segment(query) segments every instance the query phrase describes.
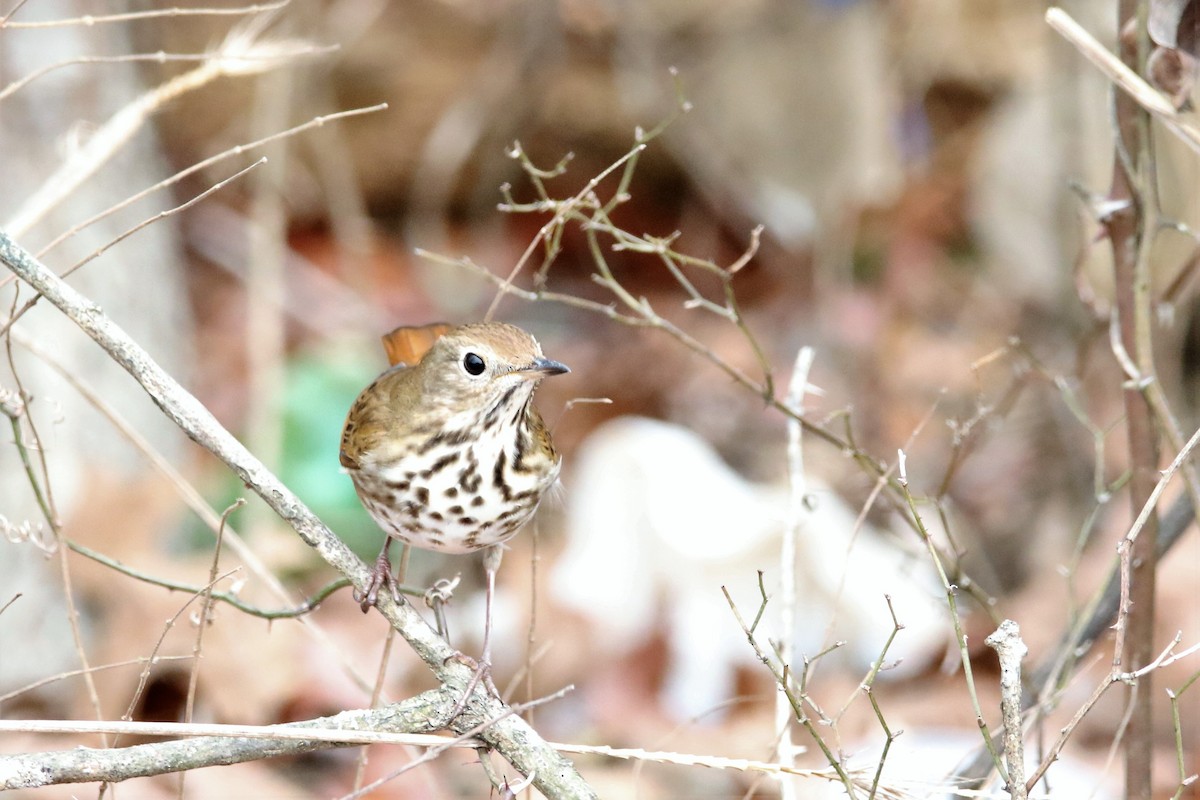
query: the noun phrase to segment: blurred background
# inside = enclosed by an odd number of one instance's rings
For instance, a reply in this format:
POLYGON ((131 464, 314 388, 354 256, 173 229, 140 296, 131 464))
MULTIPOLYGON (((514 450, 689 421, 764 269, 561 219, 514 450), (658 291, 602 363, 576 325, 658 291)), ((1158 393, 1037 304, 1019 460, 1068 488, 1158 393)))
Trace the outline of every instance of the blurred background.
MULTIPOLYGON (((1107 342, 1111 260, 1095 217, 1113 162, 1108 82, 1044 23, 1045 2, 956 0, 334 0, 296 0, 265 11, 216 2, 208 14, 41 27, 38 22, 154 10, 155 4, 29 0, 0 27, 0 225, 60 272, 105 248, 69 279, 123 326, 360 554, 370 559, 382 542, 336 459, 347 407, 386 364, 378 336, 398 325, 482 319, 497 291, 478 271, 419 256, 418 248, 507 276, 550 216, 500 211, 506 185, 519 203, 537 197, 513 145, 544 170, 572 156, 546 191, 565 200, 632 149, 641 131, 679 115, 641 154, 612 224, 637 235, 674 236, 673 249, 727 267, 747 252, 758 224, 762 242, 732 285, 781 396, 801 345, 815 348, 808 416, 886 464, 903 447, 913 493, 930 497, 929 521, 1000 616, 1016 619, 1039 662, 1100 583, 1130 514, 1108 491, 1126 470, 1119 371, 1107 342), (276 48, 253 67, 196 77, 204 57, 237 41, 276 48), (226 180, 265 155, 267 162, 110 247, 124 232, 226 180), (62 235, 116 204, 208 159, 212 160, 61 240, 62 235), (386 109, 319 124, 232 152, 325 115, 387 103, 386 109)), ((544 383, 537 400, 564 455, 562 500, 543 504, 537 526, 513 540, 502 569, 495 651, 498 684, 526 700, 574 683, 574 693, 537 711, 533 724, 550 740, 771 760, 775 693, 719 590, 726 584, 748 617, 759 604, 758 569, 776 592, 781 534, 790 515, 785 417, 662 329, 628 326, 568 304, 503 297, 495 317, 528 328, 572 374, 544 383)), ((22 426, 33 422, 63 536, 145 573, 197 587, 207 582, 214 542, 210 526, 181 498, 186 480, 217 514, 240 496, 250 501, 229 519, 252 553, 223 550, 224 587, 265 608, 283 606, 251 559, 301 598, 335 576, 215 459, 185 439, 87 338, 43 301, 14 325, 0 391, 27 393, 22 426), (167 476, 86 395, 107 402, 179 476, 167 476)), ((885 594, 902 624, 876 693, 897 739, 884 781, 936 781, 979 743, 942 591, 920 542, 872 492, 875 479, 839 448, 807 436, 794 663, 845 641, 815 666, 810 691, 832 717, 831 742, 853 763, 872 764, 885 735, 857 687, 894 629, 885 594)), ((0 627, 0 714, 17 717, 93 717, 92 687, 77 677, 18 692, 43 677, 91 666, 191 652, 196 630, 183 594, 148 585, 77 554, 55 555, 18 448, 0 446, 0 601, 0 627)), ((221 605, 207 630, 194 719, 261 725, 367 706, 387 627, 339 591, 302 623, 254 619, 221 605)), ((1180 233, 1159 237, 1152 268, 1160 294, 1158 371, 1186 431, 1194 430, 1198 353, 1194 289, 1197 159, 1171 137, 1157 134, 1161 205, 1180 233)), ((658 259, 620 250, 605 253, 616 280, 721 361, 762 380, 754 348, 729 320, 696 307, 658 259)), ((195 772, 187 787, 193 797, 327 797, 352 790, 356 751, 195 772)), ((776 797, 778 784, 742 773, 580 758, 580 769, 605 797, 776 797)), ((97 671, 93 689, 105 716, 181 720, 191 666, 183 661, 97 671)), ((1116 796, 1120 766, 1105 762, 1124 708, 1115 693, 1089 714, 1052 776, 1066 796, 1116 796)), ((450 620, 455 645, 474 653, 483 622, 479 559, 415 552, 408 579, 419 586, 462 573, 450 620)), ((376 798, 482 796, 486 784, 472 758, 453 754, 377 789, 376 798)), ((1199 556, 1194 534, 1162 566, 1161 637, 1200 638, 1200 616, 1186 577, 1199 556)), ((583 231, 569 227, 546 277, 549 291, 608 303, 583 231)), ((960 603, 984 708, 995 709, 995 654, 980 645, 995 623, 978 604, 960 603)), ((399 644, 386 666, 385 699, 429 688, 428 672, 399 644)), ((1066 1, 1062 8, 1112 49, 1116 4, 1066 1)), ((1059 703, 1068 719, 1109 667, 1104 643, 1059 703)), ((1175 746, 1165 695, 1158 712, 1163 791, 1175 791, 1175 746)), ((148 779, 120 787, 124 797, 175 795, 175 782, 148 779)), ((80 740, 3 737, 5 752, 73 746, 80 740)), ((413 755, 376 747, 366 777, 393 770, 413 755)), ((1192 697, 1182 733, 1193 772, 1200 715, 1192 697)), ((32 296, 3 285, 6 318, 32 296)), ((1183 663, 1157 685, 1178 687, 1196 668, 1183 663)), ((825 764, 800 732, 804 766, 825 764)), ((720 285, 697 277, 697 287, 721 304, 720 285)), ((538 254, 515 282, 530 288, 538 254)), ((596 188, 605 199, 618 188, 615 174, 596 188)))

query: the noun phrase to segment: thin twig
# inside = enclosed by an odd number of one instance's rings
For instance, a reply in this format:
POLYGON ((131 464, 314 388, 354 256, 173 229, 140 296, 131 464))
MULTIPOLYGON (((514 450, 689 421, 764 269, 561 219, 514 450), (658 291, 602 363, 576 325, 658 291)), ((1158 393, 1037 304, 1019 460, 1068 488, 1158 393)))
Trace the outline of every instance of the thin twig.
MULTIPOLYGON (((605 746, 553 743, 561 752, 585 755, 594 755, 625 760, 632 760, 688 766, 702 766, 707 768, 748 772, 756 772, 812 778, 839 784, 841 778, 833 768, 809 769, 779 763, 704 755, 605 746)), ((852 771, 854 781, 861 786, 866 784, 868 773, 863 770, 852 771)))
MULTIPOLYGON (((351 585, 347 578, 339 578, 323 586, 298 605, 280 609, 268 609, 247 603, 232 592, 211 591, 210 595, 213 600, 225 603, 251 616, 267 620, 289 619, 302 617, 312 612, 326 599, 335 592, 351 585)), ((195 594, 205 590, 201 587, 169 580, 131 567, 70 539, 64 541, 68 548, 94 561, 137 580, 171 590, 195 594)), ((420 596, 420 590, 401 586, 401 591, 412 596, 420 596)))
MULTIPOLYGON (((790 667, 786 661, 778 663, 764 652, 755 635, 753 626, 747 625, 726 587, 722 586, 721 589, 730 608, 759 661, 767 667, 775 678, 776 683, 790 704, 795 720, 799 722, 818 745, 831 769, 836 773, 847 793, 852 798, 857 797, 854 781, 839 758, 836 757, 814 723, 811 717, 804 709, 806 699, 802 683, 799 695, 793 691, 789 677, 790 667)), ((756 620, 762 616, 767 600, 765 594, 756 615, 756 620)))
POLYGON ((1172 724, 1175 736, 1177 769, 1179 777, 1179 787, 1173 796, 1172 800, 1182 797, 1185 790, 1200 778, 1196 773, 1188 773, 1185 759, 1183 742, 1182 725, 1179 707, 1179 700, 1200 678, 1200 670, 1196 670, 1177 690, 1168 689, 1167 693, 1170 699, 1172 714, 1172 724))
POLYGON ((868 800, 874 800, 880 790, 882 774, 891 746, 902 730, 893 730, 888 724, 874 692, 874 682, 886 663, 887 654, 900 631, 904 627, 897 619, 891 596, 884 595, 893 624, 893 628, 886 641, 877 660, 873 665, 861 685, 861 689, 867 696, 877 719, 885 735, 885 741, 880 753, 875 773, 873 777, 868 800))
MULTIPOLYGON (((375 708, 379 707, 387 672, 387 668, 395 639, 395 630, 389 627, 382 649, 374 686, 370 702, 370 707, 375 708)), ((360 750, 357 760, 353 785, 355 791, 361 788, 369 758, 369 750, 366 746, 360 750)), ((401 577, 396 580, 403 581, 404 568, 402 568, 401 577)))
MULTIPOLYGON (((168 635, 193 602, 203 597, 206 589, 211 589, 212 585, 231 576, 237 570, 233 570, 223 575, 217 575, 202 589, 188 598, 164 624, 157 639, 151 649, 149 657, 139 675, 139 681, 132 694, 127 708, 121 719, 131 721, 149 683, 152 670, 158 663, 158 654, 165 642, 168 635)), ((119 736, 113 745, 116 746, 119 741, 119 736)))
MULTIPOLYGON (((134 225, 61 272, 58 277, 65 278, 127 238, 150 225, 186 210, 245 175, 255 168, 267 162, 265 157, 260 159, 210 187, 184 202, 171 208, 162 211, 134 225)), ((11 314, 8 320, 0 325, 0 336, 4 333, 39 301, 42 295, 36 294, 20 308, 11 314)))
MULTIPOLYGON (((381 111, 389 108, 385 102, 380 104, 317 116, 304 123, 256 140, 234 146, 193 164, 154 184, 132 195, 116 204, 64 231, 39 250, 36 255, 41 259, 52 249, 81 231, 149 195, 178 183, 189 176, 230 158, 258 149, 265 145, 324 125, 329 122, 381 111)), ((0 288, 15 279, 13 275, 0 280, 0 288)))
MULTIPOLYGON (((92 666, 86 670, 82 669, 66 671, 27 684, 19 688, 0 695, 0 705, 7 701, 33 691, 50 684, 73 677, 81 676, 86 672, 94 673, 127 666, 143 666, 152 659, 144 656, 124 661, 92 666)), ((155 656, 156 660, 160 662, 166 661, 185 660, 191 656, 178 655, 176 656, 155 656)), ((11 602, 3 607, 5 608, 0 608, 0 614, 11 602)))
POLYGON ((1027 793, 1025 781, 1025 758, 1021 717, 1022 706, 1021 661, 1029 652, 1020 637, 1019 625, 1011 620, 1004 620, 996 631, 985 638, 984 644, 996 650, 1000 664, 1000 678, 1002 721, 1004 729, 1004 757, 1007 770, 1007 789, 1012 800, 1025 800, 1027 793))
POLYGON ((0 21, 0 29, 6 28, 10 30, 27 29, 40 29, 75 26, 90 27, 101 24, 149 20, 147 19, 207 16, 243 16, 279 10, 289 4, 290 0, 281 0, 280 2, 250 5, 232 8, 207 7, 201 8, 187 8, 177 7, 103 15, 85 15, 80 17, 41 21, 19 22, 8 21, 7 17, 0 21))
POLYGON ((444 746, 450 742, 457 742, 457 746, 476 748, 482 744, 481 740, 468 740, 432 734, 389 732, 384 725, 377 728, 339 727, 329 721, 348 715, 370 718, 387 709, 346 711, 334 717, 280 725, 254 725, 119 720, 89 721, 65 720, 0 720, 0 733, 73 734, 107 733, 140 737, 194 738, 209 737, 302 742, 326 742, 349 745, 360 744, 390 744, 429 747, 444 746))
MULTIPOLYGON (((782 536, 780 558, 780 622, 779 649, 790 658, 796 611, 796 542, 801 529, 812 516, 808 504, 808 490, 804 472, 802 427, 796 420, 788 420, 788 469, 790 497, 788 518, 782 536)), ((808 377, 815 357, 813 348, 805 346, 798 351, 788 389, 787 403, 803 412, 808 377)), ((777 732, 776 759, 783 764, 793 764, 796 754, 791 736, 792 709, 784 696, 777 696, 775 720, 777 732)), ((795 787, 792 782, 780 780, 780 792, 784 800, 795 798, 795 787)))
MULTIPOLYGON (((213 602, 213 587, 218 580, 220 559, 226 524, 230 515, 246 503, 245 498, 238 498, 221 514, 221 523, 218 530, 211 563, 208 582, 200 594, 201 606, 196 623, 196 636, 193 647, 185 705, 184 722, 190 724, 193 720, 195 698, 199 679, 204 633, 211 621, 213 602)), ((177 795, 180 800, 184 800, 186 772, 179 772, 177 795)))
POLYGON ((1143 505, 1137 517, 1124 537, 1124 541, 1131 545, 1137 538, 1150 516, 1155 510, 1159 499, 1177 470, 1190 459, 1192 452, 1200 442, 1200 429, 1196 430, 1184 446, 1176 455, 1169 466, 1161 472, 1161 476, 1143 505))
POLYGON ((1200 154, 1200 130, 1185 122, 1170 100, 1147 83, 1096 40, 1061 8, 1050 8, 1045 13, 1046 22, 1072 44, 1113 82, 1137 102, 1140 106, 1160 120, 1166 128, 1177 136, 1196 152, 1200 154))
POLYGON ((22 203, 16 214, 0 226, 12 236, 19 236, 33 226, 107 162, 144 126, 151 116, 172 100, 224 76, 244 76, 279 67, 300 56, 314 53, 317 49, 307 44, 290 42, 255 41, 253 26, 248 26, 232 31, 217 52, 205 54, 204 63, 147 91, 117 111, 92 134, 85 143, 72 151, 56 171, 22 203))
MULTIPOLYGON (((1140 678, 1174 661, 1171 657, 1173 649, 1180 640, 1178 634, 1169 646, 1143 668, 1133 672, 1124 672, 1115 668, 1096 686, 1091 695, 1076 711, 1069 722, 1061 729, 1059 735, 1033 774, 1026 783, 1026 790, 1031 791, 1041 779, 1052 764, 1057 761, 1062 750, 1080 723, 1112 686, 1117 683, 1124 683, 1132 687, 1136 687, 1140 678)), ((1128 711, 1133 708, 1133 699, 1131 699, 1127 711, 1126 720, 1118 727, 1122 732, 1128 720, 1128 711)), ((1200 646, 1194 646, 1178 656, 1184 656, 1196 651, 1200 646)))
POLYGON ((13 15, 17 13, 29 0, 17 0, 13 7, 2 17, 0 17, 0 29, 1 29, 8 25, 13 15))
POLYGON ((984 719, 973 676, 973 670, 956 598, 958 587, 949 580, 942 560, 917 510, 915 500, 909 489, 905 463, 906 459, 904 451, 900 451, 898 457, 900 482, 909 509, 919 528, 943 588, 954 628, 966 685, 971 701, 977 724, 991 758, 1004 780, 1008 780, 988 727, 984 719))

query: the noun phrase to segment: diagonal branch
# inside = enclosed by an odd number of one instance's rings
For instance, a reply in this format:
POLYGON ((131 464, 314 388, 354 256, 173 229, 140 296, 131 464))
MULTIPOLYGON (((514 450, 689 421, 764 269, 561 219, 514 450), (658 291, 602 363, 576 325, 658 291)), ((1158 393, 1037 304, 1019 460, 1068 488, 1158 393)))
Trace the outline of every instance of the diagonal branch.
MULTIPOLYGON (((285 521, 330 565, 362 590, 370 574, 361 560, 290 490, 213 417, 210 411, 159 366, 133 339, 103 313, 102 309, 54 274, 4 232, 0 230, 0 262, 48 299, 132 375, 156 403, 189 437, 223 461, 285 521)), ((571 763, 552 748, 521 719, 511 714, 509 707, 477 686, 458 717, 437 724, 461 733, 489 720, 495 720, 479 736, 524 775, 535 775, 534 785, 550 798, 595 797, 595 793, 578 774, 571 763)), ((472 669, 452 658, 454 651, 409 604, 395 604, 385 592, 377 608, 444 685, 461 697, 471 679, 472 669)))

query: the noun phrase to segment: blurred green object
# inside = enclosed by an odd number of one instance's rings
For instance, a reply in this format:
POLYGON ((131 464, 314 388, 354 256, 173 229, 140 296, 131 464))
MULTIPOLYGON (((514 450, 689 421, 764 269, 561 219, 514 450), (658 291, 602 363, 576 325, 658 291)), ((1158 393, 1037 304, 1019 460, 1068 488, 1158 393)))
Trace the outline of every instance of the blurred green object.
MULTIPOLYGON (((373 360, 360 355, 357 345, 346 344, 298 352, 286 364, 285 388, 280 408, 282 431, 281 464, 274 465, 278 476, 359 556, 371 560, 376 556, 383 534, 360 504, 349 477, 343 473, 338 457, 341 431, 348 410, 356 395, 387 366, 382 354, 373 360)), ((217 485, 204 492, 213 509, 219 513, 241 497, 254 505, 262 501, 245 487, 235 474, 225 470, 217 485)), ((212 534, 194 515, 190 515, 181 540, 186 549, 204 549, 212 546, 212 534)), ((231 519, 235 528, 244 523, 240 512, 231 519)), ((320 564, 315 556, 313 566, 320 564)))
POLYGON ((279 476, 327 525, 361 557, 374 558, 383 534, 366 513, 357 497, 351 480, 343 472, 338 457, 342 427, 350 406, 360 391, 387 366, 382 354, 370 361, 355 352, 358 347, 299 352, 288 362, 282 413, 283 437, 282 460, 279 476))

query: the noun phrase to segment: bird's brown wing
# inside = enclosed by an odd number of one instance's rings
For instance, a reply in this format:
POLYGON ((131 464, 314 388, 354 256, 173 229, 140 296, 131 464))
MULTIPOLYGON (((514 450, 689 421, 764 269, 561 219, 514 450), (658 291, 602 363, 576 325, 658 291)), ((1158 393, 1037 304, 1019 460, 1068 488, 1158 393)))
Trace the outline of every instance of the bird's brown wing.
POLYGON ((451 325, 444 323, 434 323, 421 326, 401 326, 384 335, 382 339, 384 347, 391 365, 403 364, 407 366, 416 366, 436 341, 452 329, 451 325))
POLYGON ((359 458, 363 449, 361 445, 362 440, 358 433, 360 427, 363 423, 367 411, 366 392, 360 394, 351 407, 344 425, 340 446, 339 459, 342 466, 348 469, 359 469, 359 458))
POLYGON ((360 394, 351 407, 344 426, 340 450, 340 463, 348 469, 360 469, 362 456, 369 454, 374 458, 388 458, 392 445, 407 444, 394 434, 403 416, 411 412, 418 399, 413 395, 418 385, 406 375, 412 369, 399 365, 388 369, 360 394))
POLYGON ((340 463, 348 469, 359 469, 362 455, 370 453, 376 457, 385 456, 388 442, 395 438, 392 434, 397 424, 397 414, 410 412, 417 399, 412 396, 416 389, 416 383, 401 376, 406 370, 415 367, 438 339, 453 328, 444 322, 420 326, 400 326, 382 337, 383 344, 392 368, 384 372, 372 385, 362 392, 351 407, 344 426, 340 451, 340 463))

